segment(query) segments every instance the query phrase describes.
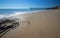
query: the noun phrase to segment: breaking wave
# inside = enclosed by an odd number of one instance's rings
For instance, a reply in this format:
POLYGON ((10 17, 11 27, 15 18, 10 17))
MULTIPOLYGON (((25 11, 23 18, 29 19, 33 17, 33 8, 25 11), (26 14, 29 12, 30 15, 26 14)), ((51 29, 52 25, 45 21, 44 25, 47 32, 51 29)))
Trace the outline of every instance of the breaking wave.
POLYGON ((18 14, 19 15, 29 13, 33 13, 31 12, 15 12, 11 14, 2 14, 0 15, 0 19, 9 18, 14 18, 12 19, 16 18, 19 18, 18 14))
MULTIPOLYGON (((14 12, 10 14, 0 14, 0 19, 11 17, 17 16, 17 15, 29 13, 41 12, 43 10, 39 11, 41 10, 37 11, 33 11, 25 12, 14 12)), ((15 17, 15 18, 16 18, 17 17, 15 17)))

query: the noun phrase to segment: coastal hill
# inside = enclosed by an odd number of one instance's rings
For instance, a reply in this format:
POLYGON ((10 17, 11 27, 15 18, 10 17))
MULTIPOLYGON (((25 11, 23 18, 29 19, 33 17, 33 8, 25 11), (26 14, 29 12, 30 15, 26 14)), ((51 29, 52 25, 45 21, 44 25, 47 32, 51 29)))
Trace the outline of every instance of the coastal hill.
POLYGON ((55 7, 45 8, 29 8, 32 10, 42 10, 53 9, 60 9, 60 6, 53 6, 55 7))
POLYGON ((60 9, 60 6, 54 6, 56 7, 46 8, 49 9, 60 9))

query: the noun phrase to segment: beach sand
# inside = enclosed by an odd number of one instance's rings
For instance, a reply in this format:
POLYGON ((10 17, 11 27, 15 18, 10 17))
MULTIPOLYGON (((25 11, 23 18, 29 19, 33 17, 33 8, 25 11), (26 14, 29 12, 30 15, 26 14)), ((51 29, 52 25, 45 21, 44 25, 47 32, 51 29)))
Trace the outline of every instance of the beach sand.
POLYGON ((60 38, 60 10, 50 10, 41 12, 30 13, 18 15, 20 17, 20 21, 18 22, 20 22, 20 26, 14 30, 11 30, 2 37, 7 38, 60 38))

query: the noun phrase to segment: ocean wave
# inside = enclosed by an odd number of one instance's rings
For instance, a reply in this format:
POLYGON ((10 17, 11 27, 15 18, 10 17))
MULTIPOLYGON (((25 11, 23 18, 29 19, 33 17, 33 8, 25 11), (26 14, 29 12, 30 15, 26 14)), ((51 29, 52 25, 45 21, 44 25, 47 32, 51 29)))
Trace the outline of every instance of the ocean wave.
POLYGON ((15 12, 11 14, 6 14, 0 15, 0 19, 12 17, 13 18, 19 18, 18 15, 29 13, 34 13, 39 11, 32 11, 30 12, 15 12))
MULTIPOLYGON (((9 14, 5 15, 7 14, 3 15, 5 14, 1 15, 0 14, 0 19, 12 17, 17 18, 17 16, 21 14, 25 14, 25 12, 15 12, 11 14, 9 14)), ((26 13, 27 13, 27 12, 26 11, 26 13)))

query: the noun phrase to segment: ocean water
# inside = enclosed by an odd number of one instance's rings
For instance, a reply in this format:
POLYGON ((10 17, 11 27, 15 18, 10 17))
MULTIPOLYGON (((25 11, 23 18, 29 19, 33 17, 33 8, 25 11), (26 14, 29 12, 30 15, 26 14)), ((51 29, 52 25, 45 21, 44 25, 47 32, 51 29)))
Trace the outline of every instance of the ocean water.
POLYGON ((11 14, 15 12, 24 12, 31 11, 33 10, 25 9, 0 9, 0 15, 9 14, 11 14))
POLYGON ((0 9, 0 19, 5 17, 14 15, 19 14, 28 13, 32 11, 36 11, 35 10, 25 9, 0 9))
MULTIPOLYGON (((38 11, 35 9, 31 10, 33 9, 0 9, 0 19, 3 18, 15 15, 27 13, 33 13, 33 11, 38 11)), ((40 11, 42 11, 41 9, 40 11)))
POLYGON ((0 9, 0 19, 12 16, 15 16, 19 14, 31 13, 34 13, 36 11, 43 11, 45 10, 37 9, 0 9))

